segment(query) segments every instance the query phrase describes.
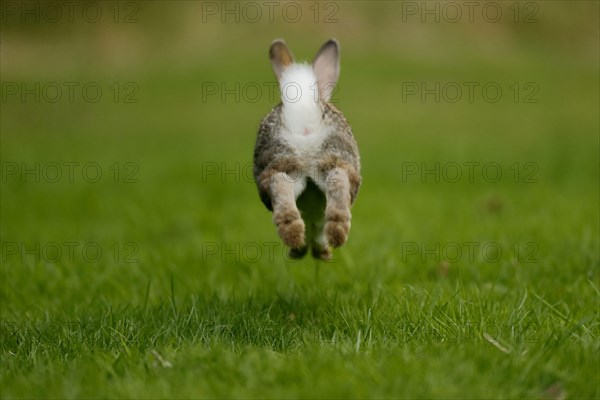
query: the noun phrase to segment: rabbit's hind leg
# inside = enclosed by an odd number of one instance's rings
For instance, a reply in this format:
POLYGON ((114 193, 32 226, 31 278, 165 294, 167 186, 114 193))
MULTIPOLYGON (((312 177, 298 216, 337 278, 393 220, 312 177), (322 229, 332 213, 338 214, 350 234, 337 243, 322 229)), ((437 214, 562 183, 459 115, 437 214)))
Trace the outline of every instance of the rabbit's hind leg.
POLYGON ((283 172, 278 172, 272 175, 270 185, 270 191, 273 208, 273 221, 277 228, 278 233, 284 243, 293 249, 301 250, 305 245, 305 224, 296 205, 294 180, 287 174, 283 172))
POLYGON ((328 243, 335 247, 339 247, 345 243, 348 237, 350 227, 351 215, 350 210, 351 202, 350 181, 349 176, 346 170, 337 166, 329 172, 325 181, 325 191, 327 202, 325 214, 326 221, 325 224, 325 233, 328 243))

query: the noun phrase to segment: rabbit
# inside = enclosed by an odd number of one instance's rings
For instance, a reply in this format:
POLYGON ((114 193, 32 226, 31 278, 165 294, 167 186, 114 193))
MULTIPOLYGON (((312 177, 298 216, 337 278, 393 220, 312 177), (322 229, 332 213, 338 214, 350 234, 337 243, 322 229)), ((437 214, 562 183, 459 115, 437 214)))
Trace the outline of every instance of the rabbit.
POLYGON ((356 199, 361 182, 359 152, 349 124, 343 115, 329 100, 339 76, 339 43, 334 39, 328 40, 320 49, 311 65, 294 62, 292 54, 283 40, 277 39, 271 45, 269 53, 272 66, 279 83, 282 100, 260 123, 255 146, 253 172, 260 198, 269 211, 273 211, 273 221, 284 244, 290 248, 289 255, 293 258, 303 258, 310 247, 313 258, 323 260, 331 259, 332 249, 343 245, 347 240, 351 223, 351 206, 356 199))

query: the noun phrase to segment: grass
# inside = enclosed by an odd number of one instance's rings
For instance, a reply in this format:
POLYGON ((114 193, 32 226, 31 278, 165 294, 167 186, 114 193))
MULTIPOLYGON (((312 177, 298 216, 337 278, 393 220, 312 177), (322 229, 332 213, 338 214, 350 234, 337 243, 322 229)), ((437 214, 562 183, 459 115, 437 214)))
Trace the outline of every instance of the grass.
POLYGON ((599 398, 600 279, 598 5, 593 3, 540 2, 539 24, 402 23, 396 3, 380 3, 386 12, 357 3, 340 3, 340 24, 198 23, 197 3, 182 3, 167 13, 160 3, 140 8, 140 24, 3 25, 1 54, 2 82, 98 82, 106 95, 99 101, 21 101, 16 95, 1 103, 2 159, 0 305, 0 394, 2 398, 300 398, 599 398), (247 172, 259 120, 275 103, 263 95, 255 102, 215 96, 203 101, 202 85, 209 81, 228 85, 273 82, 265 52, 271 39, 284 36, 297 56, 308 58, 328 36, 336 36, 342 44, 342 74, 336 103, 351 121, 361 151, 364 183, 354 208, 350 241, 327 263, 288 260, 247 172), (477 96, 473 102, 402 100, 402 83, 471 82, 500 84, 504 94, 495 104, 477 96), (135 83, 137 103, 114 102, 110 85, 135 83), (514 102, 513 82, 523 91, 527 81, 538 85, 537 103, 514 102), (421 172, 436 166, 460 165, 462 176, 458 181, 421 172), (63 176, 53 183, 49 173, 23 174, 37 162, 41 171, 56 162, 63 176), (496 163, 503 175, 495 182, 481 171, 485 163, 496 163), (87 162, 103 172, 96 182, 87 182, 96 175, 82 168, 87 162), (464 163, 479 163, 472 181, 464 163), (72 181, 65 163, 76 162, 72 181))

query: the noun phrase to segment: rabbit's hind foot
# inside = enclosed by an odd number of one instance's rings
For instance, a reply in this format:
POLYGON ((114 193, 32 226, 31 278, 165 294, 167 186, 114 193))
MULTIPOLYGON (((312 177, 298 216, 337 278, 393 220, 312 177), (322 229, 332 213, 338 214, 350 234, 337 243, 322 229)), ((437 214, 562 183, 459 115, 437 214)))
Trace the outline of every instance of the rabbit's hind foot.
POLYGON ((286 245, 293 249, 300 249, 305 246, 305 225, 297 209, 286 209, 288 210, 278 211, 274 213, 274 222, 277 227, 278 234, 284 243, 286 245))

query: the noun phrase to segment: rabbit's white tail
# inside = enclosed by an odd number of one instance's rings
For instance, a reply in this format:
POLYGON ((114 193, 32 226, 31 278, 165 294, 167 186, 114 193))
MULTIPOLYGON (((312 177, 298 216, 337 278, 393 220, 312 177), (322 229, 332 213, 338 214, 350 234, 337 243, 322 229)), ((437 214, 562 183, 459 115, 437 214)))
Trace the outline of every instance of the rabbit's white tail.
POLYGON ((317 79, 311 66, 306 64, 292 64, 282 72, 280 83, 281 96, 283 104, 283 117, 287 127, 292 133, 296 134, 305 135, 319 130, 321 119, 321 112, 319 104, 319 96, 317 79))

